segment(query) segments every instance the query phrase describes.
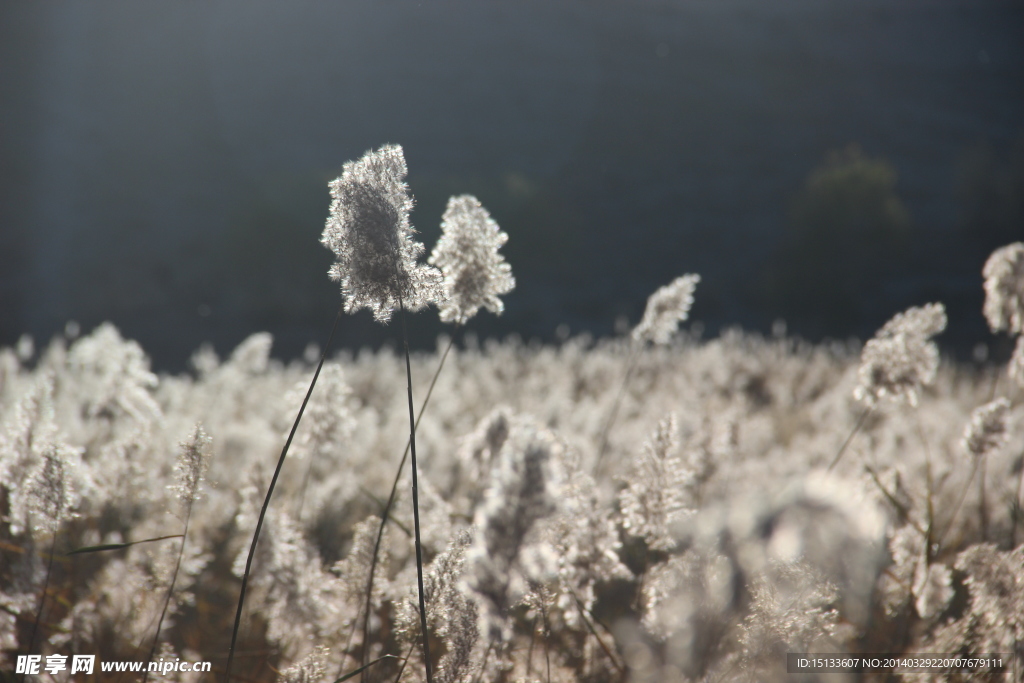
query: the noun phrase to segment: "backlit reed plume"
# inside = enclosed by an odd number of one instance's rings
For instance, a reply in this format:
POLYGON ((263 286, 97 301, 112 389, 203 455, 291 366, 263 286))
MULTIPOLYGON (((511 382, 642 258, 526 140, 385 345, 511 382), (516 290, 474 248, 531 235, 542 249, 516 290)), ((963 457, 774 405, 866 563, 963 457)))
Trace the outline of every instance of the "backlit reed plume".
POLYGON ((1010 408, 1010 401, 1005 398, 999 398, 975 409, 965 429, 961 444, 965 452, 975 457, 981 457, 1000 449, 1009 440, 1008 427, 1008 420, 1010 408))
POLYGON ((660 345, 667 345, 678 329, 679 324, 687 319, 694 300, 694 291, 701 278, 696 274, 687 274, 677 278, 671 283, 660 288, 649 297, 643 318, 631 333, 632 339, 638 342, 648 341, 660 345))
POLYGON ((565 447, 555 435, 525 419, 516 421, 491 472, 490 486, 481 504, 476 508, 474 520, 475 532, 474 539, 466 554, 466 588, 469 595, 473 596, 480 608, 480 631, 490 642, 501 643, 510 639, 509 612, 527 594, 530 575, 542 570, 544 553, 535 546, 533 556, 528 557, 529 538, 536 522, 558 511, 563 480, 561 463, 565 447))
POLYGON ((988 520, 985 481, 985 458, 1002 448, 1009 440, 1008 430, 1011 404, 1007 398, 998 398, 975 409, 965 429, 961 442, 962 449, 972 457, 972 470, 965 490, 954 510, 953 518, 958 512, 976 471, 980 470, 979 485, 979 505, 978 509, 981 531, 983 540, 987 534, 988 520))
POLYGON ((696 274, 687 274, 676 278, 673 282, 658 289, 649 297, 642 320, 631 332, 632 347, 623 380, 601 434, 596 460, 598 466, 607 450, 609 433, 616 418, 625 392, 642 348, 649 342, 658 345, 667 345, 678 330, 679 324, 687 319, 694 300, 694 291, 701 278, 696 274))
POLYGON ((402 147, 395 145, 387 145, 365 154, 361 159, 344 163, 342 175, 329 184, 332 200, 329 216, 320 242, 335 253, 336 259, 328 271, 331 279, 340 282, 347 313, 369 307, 379 322, 388 322, 395 308, 402 306, 412 312, 438 300, 441 294, 441 272, 416 261, 426 248, 412 237, 417 233, 411 227, 409 216, 413 203, 405 179, 407 169, 402 147))
POLYGON ((507 241, 508 237, 476 198, 469 194, 450 198, 441 223, 442 234, 429 259, 429 263, 439 268, 443 274, 444 300, 439 306, 441 321, 463 325, 483 306, 496 315, 503 313, 504 305, 499 296, 511 292, 516 283, 510 268, 498 251, 507 241))
MULTIPOLYGON (((425 248, 414 240, 409 218, 413 202, 405 182, 407 170, 402 148, 396 145, 387 145, 344 164, 342 175, 329 184, 332 200, 330 211, 320 242, 334 252, 336 258, 328 273, 332 280, 340 281, 344 310, 351 313, 368 307, 380 323, 388 322, 396 306, 403 313, 436 302, 441 293, 441 273, 434 268, 415 262, 425 248)), ((279 459, 260 512, 246 561, 226 668, 226 677, 229 681, 249 575, 258 540, 270 501, 290 445, 319 375, 338 322, 337 318, 334 327, 279 459)), ((410 441, 413 466, 413 503, 418 579, 423 614, 422 565, 419 525, 416 458, 410 365, 407 335, 403 316, 410 423, 410 441)), ((432 680, 425 615, 422 621, 424 656, 427 679, 432 680)))
POLYGON ((623 527, 628 535, 644 539, 649 548, 657 550, 668 550, 674 546, 673 528, 688 512, 688 489, 695 477, 679 454, 678 422, 673 413, 659 423, 655 432, 643 445, 641 452, 634 461, 626 487, 620 492, 620 505, 623 527))
POLYGON ((45 601, 52 571, 57 532, 62 522, 71 516, 71 511, 77 500, 72 484, 69 458, 77 455, 77 451, 68 446, 51 441, 42 448, 41 461, 28 486, 28 498, 27 502, 29 518, 33 523, 36 530, 51 534, 50 553, 43 588, 40 595, 38 609, 29 642, 28 652, 33 652, 38 628, 43 618, 45 601))
POLYGON ((1004 331, 1017 335, 1024 333, 1024 242, 1017 242, 997 249, 990 255, 983 268, 985 299, 983 311, 992 332, 1004 331))
POLYGON ((947 319, 943 303, 933 303, 920 307, 913 307, 897 315, 887 322, 864 347, 858 372, 859 381, 854 393, 854 397, 870 407, 885 399, 917 406, 921 389, 934 381, 938 367, 939 355, 937 346, 931 338, 945 330, 947 319))
POLYGON ((921 307, 912 307, 890 319, 863 348, 858 373, 858 383, 853 392, 855 399, 864 403, 865 407, 854 427, 829 466, 829 471, 836 466, 855 435, 863 425, 869 414, 884 400, 917 406, 922 387, 933 384, 938 369, 939 351, 932 338, 946 329, 947 319, 943 303, 932 303, 921 307))

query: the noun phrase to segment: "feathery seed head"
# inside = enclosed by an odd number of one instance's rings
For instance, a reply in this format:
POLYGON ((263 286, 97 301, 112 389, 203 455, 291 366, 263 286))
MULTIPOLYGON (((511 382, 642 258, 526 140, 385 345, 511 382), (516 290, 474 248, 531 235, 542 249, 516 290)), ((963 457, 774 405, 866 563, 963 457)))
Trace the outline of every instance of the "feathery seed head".
POLYGON ((71 347, 68 353, 68 360, 81 385, 84 402, 89 417, 108 416, 113 418, 124 414, 137 422, 154 422, 160 418, 161 410, 150 392, 160 384, 157 376, 150 371, 148 358, 137 342, 123 339, 116 327, 109 323, 103 323, 87 336, 78 339, 71 347))
POLYGON ((474 431, 462 439, 456 454, 461 472, 460 480, 469 495, 473 507, 480 500, 487 488, 493 464, 497 459, 511 431, 516 419, 514 412, 506 406, 498 406, 480 421, 474 431))
POLYGON ((412 200, 405 182, 407 170, 402 148, 396 145, 386 145, 378 150, 367 152, 360 160, 345 162, 342 175, 329 184, 332 200, 329 216, 320 241, 335 253, 337 259, 328 271, 331 279, 341 282, 346 311, 351 313, 363 308, 371 308, 378 322, 387 322, 400 302, 412 312, 438 300, 441 295, 441 274, 437 269, 415 262, 424 250, 423 245, 412 238, 415 233, 409 222, 412 200))
POLYGON ((632 338, 639 342, 649 341, 661 345, 668 344, 672 335, 678 330, 679 323, 686 320, 694 300, 694 291, 701 278, 696 274, 688 274, 678 278, 668 285, 661 287, 649 297, 643 318, 632 332, 632 338))
POLYGON ((209 451, 211 439, 204 430, 201 424, 196 424, 188 440, 180 443, 180 452, 175 467, 178 483, 171 487, 175 492, 185 508, 189 508, 194 501, 209 465, 209 451))
POLYGON ((28 507, 37 529, 54 533, 62 521, 70 516, 69 512, 77 503, 78 498, 72 486, 69 457, 76 454, 70 447, 56 443, 50 443, 45 446, 40 466, 29 484, 29 494, 28 507))
POLYGON ((273 345, 273 336, 267 332, 259 332, 251 335, 241 342, 231 354, 228 365, 234 370, 246 376, 254 376, 266 373, 269 367, 271 350, 273 345))
POLYGON ((997 249, 990 256, 983 267, 984 285, 986 296, 983 311, 991 330, 995 332, 1004 330, 1012 334, 1024 334, 1024 242, 1017 242, 997 249))
MULTIPOLYGON (((375 550, 377 532, 382 520, 375 515, 371 515, 355 525, 351 544, 347 555, 332 566, 331 572, 343 580, 341 587, 342 596, 351 603, 360 605, 365 598, 365 591, 375 551, 378 557, 378 567, 384 568, 389 565, 391 554, 391 536, 386 529, 381 539, 380 546, 375 550)), ((385 599, 389 589, 385 581, 375 581, 373 588, 373 604, 379 606, 385 599)))
POLYGON ((498 296, 512 291, 516 284, 510 268, 498 251, 508 238, 477 199, 469 194, 450 198, 441 224, 442 234, 428 261, 442 271, 445 302, 440 305, 440 320, 461 325, 468 321, 482 306, 495 314, 500 315, 505 308, 498 296))
POLYGON ((968 643, 974 646, 974 651, 1010 651, 1019 645, 1024 627, 1019 616, 1024 612, 1024 580, 1021 569, 1024 565, 1024 545, 1018 545, 1014 550, 1002 551, 993 543, 977 543, 959 553, 953 568, 964 575, 963 581, 970 598, 963 617, 950 625, 950 635, 956 638, 956 643, 968 643))
POLYGON ((466 587, 476 598, 481 607, 481 632, 496 641, 505 641, 510 634, 506 621, 508 611, 527 591, 528 578, 543 564, 542 552, 535 546, 531 547, 528 539, 536 522, 557 512, 560 504, 563 476, 561 465, 565 446, 553 433, 521 417, 514 425, 499 455, 499 461, 491 472, 491 483, 484 501, 475 511, 475 538, 466 555, 466 587))
POLYGON ((679 454, 678 422, 675 414, 670 414, 658 424, 657 429, 645 443, 639 456, 635 459, 627 487, 620 494, 623 527, 629 535, 644 538, 651 549, 668 550, 675 545, 673 530, 676 523, 692 511, 688 509, 688 489, 694 478, 694 471, 686 465, 679 454))
POLYGON ((1003 446, 1008 441, 1008 422, 1010 403, 1007 398, 999 398, 975 409, 968 424, 965 429, 961 443, 965 451, 976 457, 980 457, 997 450, 1003 446))
POLYGON ((867 342, 862 352, 859 370, 859 382, 854 392, 855 398, 871 406, 884 398, 906 402, 916 407, 920 388, 933 382, 937 372, 939 355, 937 346, 930 338, 945 329, 947 320, 944 307, 940 302, 918 307, 913 307, 895 316, 878 331, 873 339, 867 342))
MULTIPOLYGON (((451 537, 446 548, 436 556, 424 578, 424 596, 427 609, 427 618, 431 634, 443 639, 447 646, 447 654, 441 659, 450 668, 464 668, 472 654, 472 648, 479 635, 478 624, 478 609, 475 601, 462 592, 462 582, 466 551, 473 541, 473 534, 467 529, 462 529, 451 537)), ((417 636, 420 626, 420 617, 415 590, 409 590, 406 599, 398 604, 395 622, 397 633, 411 640, 417 636)), ((462 680, 456 677, 447 676, 440 680, 462 680)))
POLYGON ((934 303, 919 307, 912 307, 890 319, 876 334, 876 338, 885 337, 895 337, 901 334, 920 336, 926 338, 936 335, 945 330, 947 323, 947 318, 944 305, 940 303, 934 303))

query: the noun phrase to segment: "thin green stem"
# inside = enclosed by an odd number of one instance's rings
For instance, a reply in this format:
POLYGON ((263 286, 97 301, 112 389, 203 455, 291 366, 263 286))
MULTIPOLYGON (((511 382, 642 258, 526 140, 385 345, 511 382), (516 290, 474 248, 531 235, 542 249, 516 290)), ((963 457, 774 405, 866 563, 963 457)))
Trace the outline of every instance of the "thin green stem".
POLYGON ((612 653, 610 648, 604 642, 587 616, 587 611, 583 604, 575 593, 570 589, 571 594, 579 611, 580 616, 590 632, 595 638, 603 651, 620 674, 625 674, 625 668, 612 653))
POLYGON ((398 673, 395 680, 395 683, 399 683, 400 682, 411 655, 411 651, 405 654, 405 656, 402 660, 398 673))
POLYGON ((607 451, 609 435, 612 426, 616 419, 621 406, 621 403, 630 379, 636 367, 640 352, 642 348, 642 344, 635 343, 631 345, 631 350, 623 380, 601 434, 597 456, 595 462, 595 471, 600 464, 602 459, 607 451))
POLYGON ((865 465, 864 467, 871 477, 876 486, 879 490, 907 522, 913 526, 923 537, 927 536, 926 531, 919 525, 917 521, 911 518, 909 509, 898 500, 893 493, 889 492, 884 486, 880 480, 877 472, 869 465, 865 465))
POLYGON ((418 470, 415 435, 416 429, 416 423, 412 389, 411 367, 405 311, 403 301, 399 297, 400 313, 402 318, 403 338, 407 375, 407 389, 410 431, 410 444, 415 545, 418 592, 424 663, 427 683, 432 683, 433 679, 432 668, 429 646, 429 638, 424 589, 422 549, 420 527, 418 489, 418 470))
POLYGON ((978 469, 978 460, 975 459, 966 485, 957 502, 949 519, 947 528, 939 540, 937 546, 940 550, 945 540, 952 528, 957 515, 968 493, 974 477, 978 469))
POLYGON ((531 629, 531 637, 527 653, 527 661, 526 676, 528 677, 532 674, 533 654, 537 633, 537 629, 539 618, 538 616, 534 618, 531 629))
POLYGON ((477 675, 474 679, 473 683, 480 683, 484 674, 485 669, 488 662, 489 656, 491 651, 493 647, 494 641, 490 640, 484 654, 480 669, 477 675))
POLYGON ((315 458, 315 452, 308 454, 308 462, 301 489, 299 493, 295 516, 296 522, 301 524, 304 505, 304 500, 306 496, 315 458))
POLYGON ((177 576, 179 572, 182 561, 194 499, 188 503, 181 543, 179 547, 179 551, 169 587, 156 628, 151 648, 146 661, 146 671, 143 679, 143 683, 148 682, 149 664, 155 655, 163 622, 173 594, 177 576))
POLYGON ((175 538, 184 538, 180 533, 164 536, 125 543, 113 544, 108 544, 84 547, 65 553, 66 556, 88 553, 124 549, 139 544, 160 541, 175 538))
POLYGON ((917 422, 917 428, 924 447, 926 472, 926 505, 927 523, 926 546, 925 554, 926 564, 930 565, 934 556, 934 552, 938 548, 934 545, 935 523, 934 494, 934 482, 933 471, 929 448, 918 419, 917 422))
POLYGON ((842 445, 837 454, 827 469, 830 472, 838 463, 856 434, 859 432, 868 416, 873 410, 873 405, 869 405, 862 413, 859 418, 852 431, 842 445))
POLYGON ((289 449, 317 380, 336 332, 344 310, 344 305, 340 305, 339 309, 330 334, 311 382, 283 448, 276 467, 258 518, 257 524, 248 553, 233 626, 231 640, 225 672, 225 683, 230 683, 232 669, 239 627, 241 622, 248 580, 256 547, 272 495, 284 463, 289 449))
POLYGON ((398 659, 396 655, 385 654, 371 662, 347 674, 343 675, 335 680, 334 683, 342 683, 362 673, 369 668, 383 661, 390 659, 398 659))
POLYGON ((545 661, 546 667, 546 683, 551 683, 551 669, 550 646, 550 626, 546 604, 542 603, 541 607, 543 616, 544 638, 545 661))
POLYGON ((987 500, 986 489, 986 455, 983 453, 979 458, 979 519, 981 535, 981 542, 987 542, 988 528, 987 500))
MULTIPOLYGON (((40 597, 38 610, 31 634, 27 652, 31 654, 34 648, 38 627, 42 619, 44 608, 46 595, 52 570, 55 549, 57 530, 53 529, 50 554, 43 588, 40 597)), ((25 681, 25 674, 22 674, 22 681, 25 681)))
MULTIPOLYGON (((385 527, 389 520, 390 512, 396 499, 399 481, 410 451, 411 437, 407 443, 392 485, 388 500, 383 509, 376 539, 367 581, 366 600, 364 609, 362 653, 360 659, 360 663, 364 663, 367 653, 369 634, 369 615, 371 608, 372 591, 382 538, 385 527)), ((443 368, 454 341, 453 333, 438 365, 430 384, 426 395, 415 421, 413 432, 417 430, 418 426, 432 395, 437 380, 443 368)), ((454 330, 458 332, 458 325, 454 330)))

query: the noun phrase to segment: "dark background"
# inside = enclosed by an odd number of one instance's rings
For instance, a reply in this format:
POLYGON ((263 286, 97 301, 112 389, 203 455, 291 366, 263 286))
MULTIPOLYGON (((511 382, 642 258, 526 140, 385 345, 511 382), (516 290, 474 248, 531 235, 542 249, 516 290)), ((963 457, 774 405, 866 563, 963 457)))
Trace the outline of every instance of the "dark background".
MULTIPOLYGON (((505 253, 519 282, 501 319, 483 313, 469 325, 481 334, 552 340, 559 325, 603 335, 638 321, 649 293, 686 271, 702 274, 693 315, 712 334, 725 325, 767 330, 779 318, 808 339, 866 337, 903 307, 940 299, 951 314, 944 347, 965 357, 978 341, 1007 347, 984 326, 980 269, 991 249, 1024 237, 1024 3, 988 0, 586 0, 343 0, 102 0, 68 3, 0 1, 0 344, 10 345, 26 332, 42 344, 74 319, 85 332, 106 319, 143 345, 159 369, 177 370, 204 340, 224 353, 253 331, 270 330, 280 357, 296 357, 311 340, 324 341, 339 302, 338 286, 325 277, 331 255, 318 242, 328 207, 327 183, 347 161, 388 141, 404 145, 417 206, 412 220, 430 250, 449 194, 477 194, 510 237, 505 253)), ((344 346, 377 345, 400 329, 375 325, 364 312, 343 321, 344 346)), ((430 345, 441 328, 432 312, 412 322, 417 345, 430 345)))

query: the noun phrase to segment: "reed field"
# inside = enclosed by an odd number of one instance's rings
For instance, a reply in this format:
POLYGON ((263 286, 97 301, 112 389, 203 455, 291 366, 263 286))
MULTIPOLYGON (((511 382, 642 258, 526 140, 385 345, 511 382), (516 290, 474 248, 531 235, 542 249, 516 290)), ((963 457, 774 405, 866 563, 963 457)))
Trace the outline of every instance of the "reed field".
MULTIPOLYGON (((516 281, 498 252, 507 237, 473 197, 453 197, 443 220, 442 240, 427 259, 410 226, 402 149, 391 145, 350 163, 331 187, 333 202, 323 241, 338 256, 330 275, 340 282, 346 311, 368 308, 395 333, 395 345, 376 350, 317 352, 285 363, 272 357, 273 337, 258 331, 222 359, 208 346, 197 350, 186 374, 154 375, 144 349, 109 324, 55 338, 37 349, 30 339, 0 351, 0 672, 12 682, 18 655, 96 655, 98 661, 211 661, 211 673, 148 673, 147 680, 334 682, 359 670, 351 680, 477 682, 1024 680, 1024 407, 1024 243, 998 249, 978 277, 992 338, 1017 337, 1012 359, 957 364, 937 350, 948 319, 941 302, 923 302, 894 316, 867 342, 808 343, 779 332, 768 337, 733 329, 709 340, 687 328, 689 305, 702 294, 698 275, 684 275, 652 295, 643 319, 618 339, 568 338, 558 345, 475 339, 472 318, 481 307, 496 313, 516 281), (961 670, 787 673, 787 653, 998 656, 1009 671, 961 670), (421 308, 453 326, 434 351, 407 354, 403 338, 404 315, 421 308)), ((42 681, 143 680, 143 674, 62 671, 26 677, 42 681)))

